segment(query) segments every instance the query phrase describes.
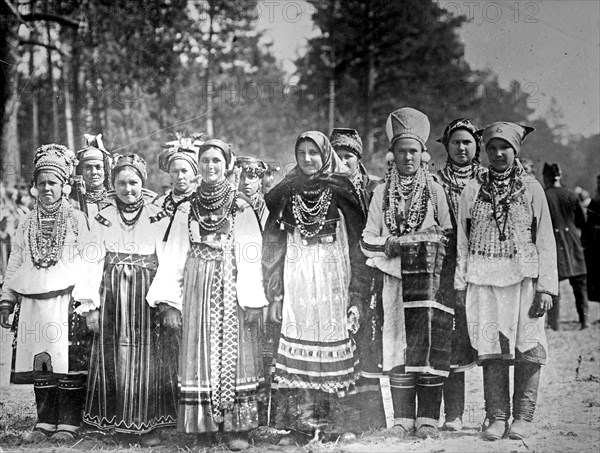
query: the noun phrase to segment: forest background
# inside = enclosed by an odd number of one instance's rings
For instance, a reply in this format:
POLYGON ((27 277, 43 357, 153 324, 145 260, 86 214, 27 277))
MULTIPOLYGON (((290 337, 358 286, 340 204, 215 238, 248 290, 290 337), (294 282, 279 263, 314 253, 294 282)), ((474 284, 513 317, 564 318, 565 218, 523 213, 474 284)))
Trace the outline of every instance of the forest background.
POLYGON ((179 131, 204 132, 232 143, 237 155, 253 155, 282 166, 280 178, 294 161, 293 146, 296 135, 312 128, 328 134, 332 127, 356 127, 364 140, 365 163, 372 173, 383 175, 387 146, 384 125, 389 112, 406 105, 425 111, 433 123, 429 145, 433 156, 432 171, 446 162, 443 147, 435 142, 451 119, 467 116, 482 126, 497 120, 509 120, 534 126, 537 131, 528 137, 522 154, 536 162, 538 177, 544 162, 560 162, 570 187, 577 185, 593 191, 600 164, 600 135, 572 134, 564 123, 560 105, 553 99, 544 113, 535 112, 533 87, 515 81, 503 88, 493 70, 474 70, 465 60, 465 47, 457 32, 468 18, 434 0, 309 0, 316 32, 308 42, 306 52, 296 57, 294 74, 290 74, 273 54, 272 43, 257 26, 257 20, 274 2, 247 0, 0 0, 0 97, 2 180, 8 184, 29 183, 34 150, 43 143, 57 142, 79 150, 83 133, 103 133, 105 144, 112 153, 139 152, 149 164, 149 188, 160 192, 167 178, 157 170, 157 157, 162 144, 179 131))

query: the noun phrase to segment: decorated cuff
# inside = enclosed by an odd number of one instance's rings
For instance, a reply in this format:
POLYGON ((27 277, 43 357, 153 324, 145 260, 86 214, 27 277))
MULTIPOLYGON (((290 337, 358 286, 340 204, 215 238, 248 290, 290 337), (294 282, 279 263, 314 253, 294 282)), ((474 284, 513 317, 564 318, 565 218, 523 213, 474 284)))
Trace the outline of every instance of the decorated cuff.
POLYGON ((0 302, 0 310, 8 309, 9 313, 12 313, 14 309, 15 304, 16 303, 11 301, 5 300, 4 300, 0 302))
POLYGON ((554 297, 558 296, 558 294, 554 292, 548 290, 540 289, 536 289, 536 293, 546 294, 551 296, 554 297))
POLYGON ((87 300, 83 301, 79 301, 82 303, 74 310, 76 314, 81 315, 85 315, 90 312, 98 309, 99 308, 95 306, 91 300, 87 300))

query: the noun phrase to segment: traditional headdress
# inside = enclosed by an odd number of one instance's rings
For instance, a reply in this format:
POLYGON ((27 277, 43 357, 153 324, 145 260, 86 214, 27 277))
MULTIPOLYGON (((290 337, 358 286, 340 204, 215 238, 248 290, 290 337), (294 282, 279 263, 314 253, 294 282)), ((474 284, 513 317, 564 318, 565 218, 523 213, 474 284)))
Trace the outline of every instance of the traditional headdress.
POLYGON ((542 171, 543 177, 553 180, 560 179, 562 175, 562 172, 560 167, 559 164, 555 163, 549 164, 544 162, 544 166, 542 171))
POLYGON ((36 150, 34 158, 34 163, 33 184, 35 184, 37 177, 40 172, 49 172, 53 174, 64 184, 68 183, 69 178, 73 171, 74 164, 76 163, 75 155, 73 151, 62 145, 54 144, 48 144, 42 146, 36 150))
MULTIPOLYGON (((392 147, 397 140, 404 138, 409 138, 417 140, 421 144, 423 151, 421 159, 423 163, 427 163, 431 157, 427 151, 426 142, 428 140, 430 132, 430 123, 427 116, 423 113, 415 109, 409 107, 405 107, 392 112, 388 117, 386 124, 386 133, 392 147)), ((393 155, 386 155, 387 161, 393 160, 393 155)))
POLYGON ((518 155, 523 141, 527 135, 535 130, 533 127, 525 126, 510 122, 494 122, 487 126, 482 133, 482 140, 485 147, 493 138, 499 138, 509 143, 514 150, 516 155, 518 155))
POLYGON ((236 166, 242 169, 243 174, 244 173, 256 175, 259 179, 263 177, 268 167, 263 161, 254 157, 250 156, 239 156, 236 160, 236 166))
POLYGON ((202 144, 199 148, 198 155, 199 159, 201 157, 202 153, 211 148, 216 148, 221 151, 225 159, 226 165, 226 175, 232 174, 236 161, 236 157, 232 149, 232 146, 219 139, 209 139, 202 144))
POLYGON ((464 130, 471 134, 475 141, 476 146, 476 150, 475 159, 479 160, 478 159, 480 152, 480 146, 481 132, 474 124, 470 119, 460 118, 452 121, 447 125, 444 131, 442 136, 436 142, 442 143, 447 151, 448 149, 449 142, 453 133, 458 130, 464 130))
POLYGON ((114 160, 115 164, 112 171, 112 179, 113 185, 115 179, 117 175, 123 168, 128 167, 132 168, 139 175, 142 180, 142 184, 145 184, 147 177, 147 172, 145 160, 137 154, 133 153, 126 155, 115 155, 114 160))
MULTIPOLYGON (((349 170, 333 150, 328 138, 322 133, 318 131, 308 131, 301 134, 297 137, 294 149, 296 151, 300 142, 307 140, 314 142, 317 146, 321 154, 322 162, 322 166, 317 175, 328 175, 338 173, 349 174, 349 170)), ((297 166, 289 173, 293 175, 294 174, 299 175, 303 172, 297 166)))
POLYGON ((162 145, 163 151, 158 158, 158 163, 159 169, 167 173, 172 162, 178 159, 188 162, 192 168, 194 174, 198 174, 198 154, 200 147, 205 141, 206 136, 203 134, 193 134, 191 137, 179 136, 175 140, 167 142, 162 145))
POLYGON ((97 160, 104 161, 104 159, 108 157, 110 160, 110 155, 104 146, 102 139, 102 134, 100 133, 95 136, 88 134, 84 134, 84 147, 77 152, 77 158, 80 164, 81 163, 88 160, 97 160))
POLYGON ((346 149, 356 155, 360 160, 362 157, 362 140, 358 133, 355 129, 347 128, 334 128, 329 139, 332 147, 337 151, 339 149, 346 149))

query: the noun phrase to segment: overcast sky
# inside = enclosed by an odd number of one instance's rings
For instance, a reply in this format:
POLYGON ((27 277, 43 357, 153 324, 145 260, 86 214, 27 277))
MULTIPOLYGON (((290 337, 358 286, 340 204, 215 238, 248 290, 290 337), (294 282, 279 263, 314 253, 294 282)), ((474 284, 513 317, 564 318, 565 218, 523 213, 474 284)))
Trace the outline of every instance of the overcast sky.
MULTIPOLYGON (((464 14, 471 20, 461 28, 460 35, 464 42, 466 59, 473 69, 490 69, 498 75, 502 86, 506 88, 511 80, 518 80, 532 96, 532 105, 540 115, 545 112, 552 96, 556 99, 564 114, 564 121, 571 132, 589 135, 600 132, 600 2, 595 0, 490 1, 461 0, 438 0, 441 6, 451 11, 464 14)), ((307 39, 318 33, 311 21, 312 7, 304 1, 260 1, 258 27, 264 30, 273 43, 273 50, 288 72, 294 71, 293 59, 304 51, 307 39)))

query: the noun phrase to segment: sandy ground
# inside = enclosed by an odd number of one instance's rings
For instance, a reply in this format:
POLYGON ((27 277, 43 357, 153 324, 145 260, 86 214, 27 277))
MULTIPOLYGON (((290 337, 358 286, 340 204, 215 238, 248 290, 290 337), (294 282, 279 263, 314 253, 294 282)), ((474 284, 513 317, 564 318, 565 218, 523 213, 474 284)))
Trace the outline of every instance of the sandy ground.
MULTIPOLYGON (((465 429, 458 433, 442 433, 441 438, 422 440, 412 438, 401 440, 385 429, 364 434, 354 442, 346 444, 316 442, 301 446, 279 447, 262 442, 255 443, 249 452, 267 451, 278 452, 395 452, 403 451, 434 452, 577 452, 600 451, 600 304, 591 302, 590 313, 591 328, 580 332, 570 285, 563 283, 561 289, 563 295, 562 312, 562 332, 547 331, 551 358, 543 369, 536 414, 534 435, 524 441, 503 440, 490 442, 481 439, 480 426, 484 418, 484 412, 481 368, 476 368, 467 372, 466 409, 464 416, 465 429)), ((207 452, 228 451, 224 445, 210 446, 202 443, 196 444, 193 436, 180 435, 171 430, 161 433, 165 446, 150 449, 133 446, 126 442, 116 443, 111 438, 92 431, 71 445, 56 445, 49 442, 35 445, 22 444, 21 435, 31 429, 35 422, 35 406, 32 385, 8 385, 12 335, 3 329, 0 336, 0 453, 11 451, 38 451, 63 453, 69 451, 135 452, 139 451, 166 452, 207 452)))

